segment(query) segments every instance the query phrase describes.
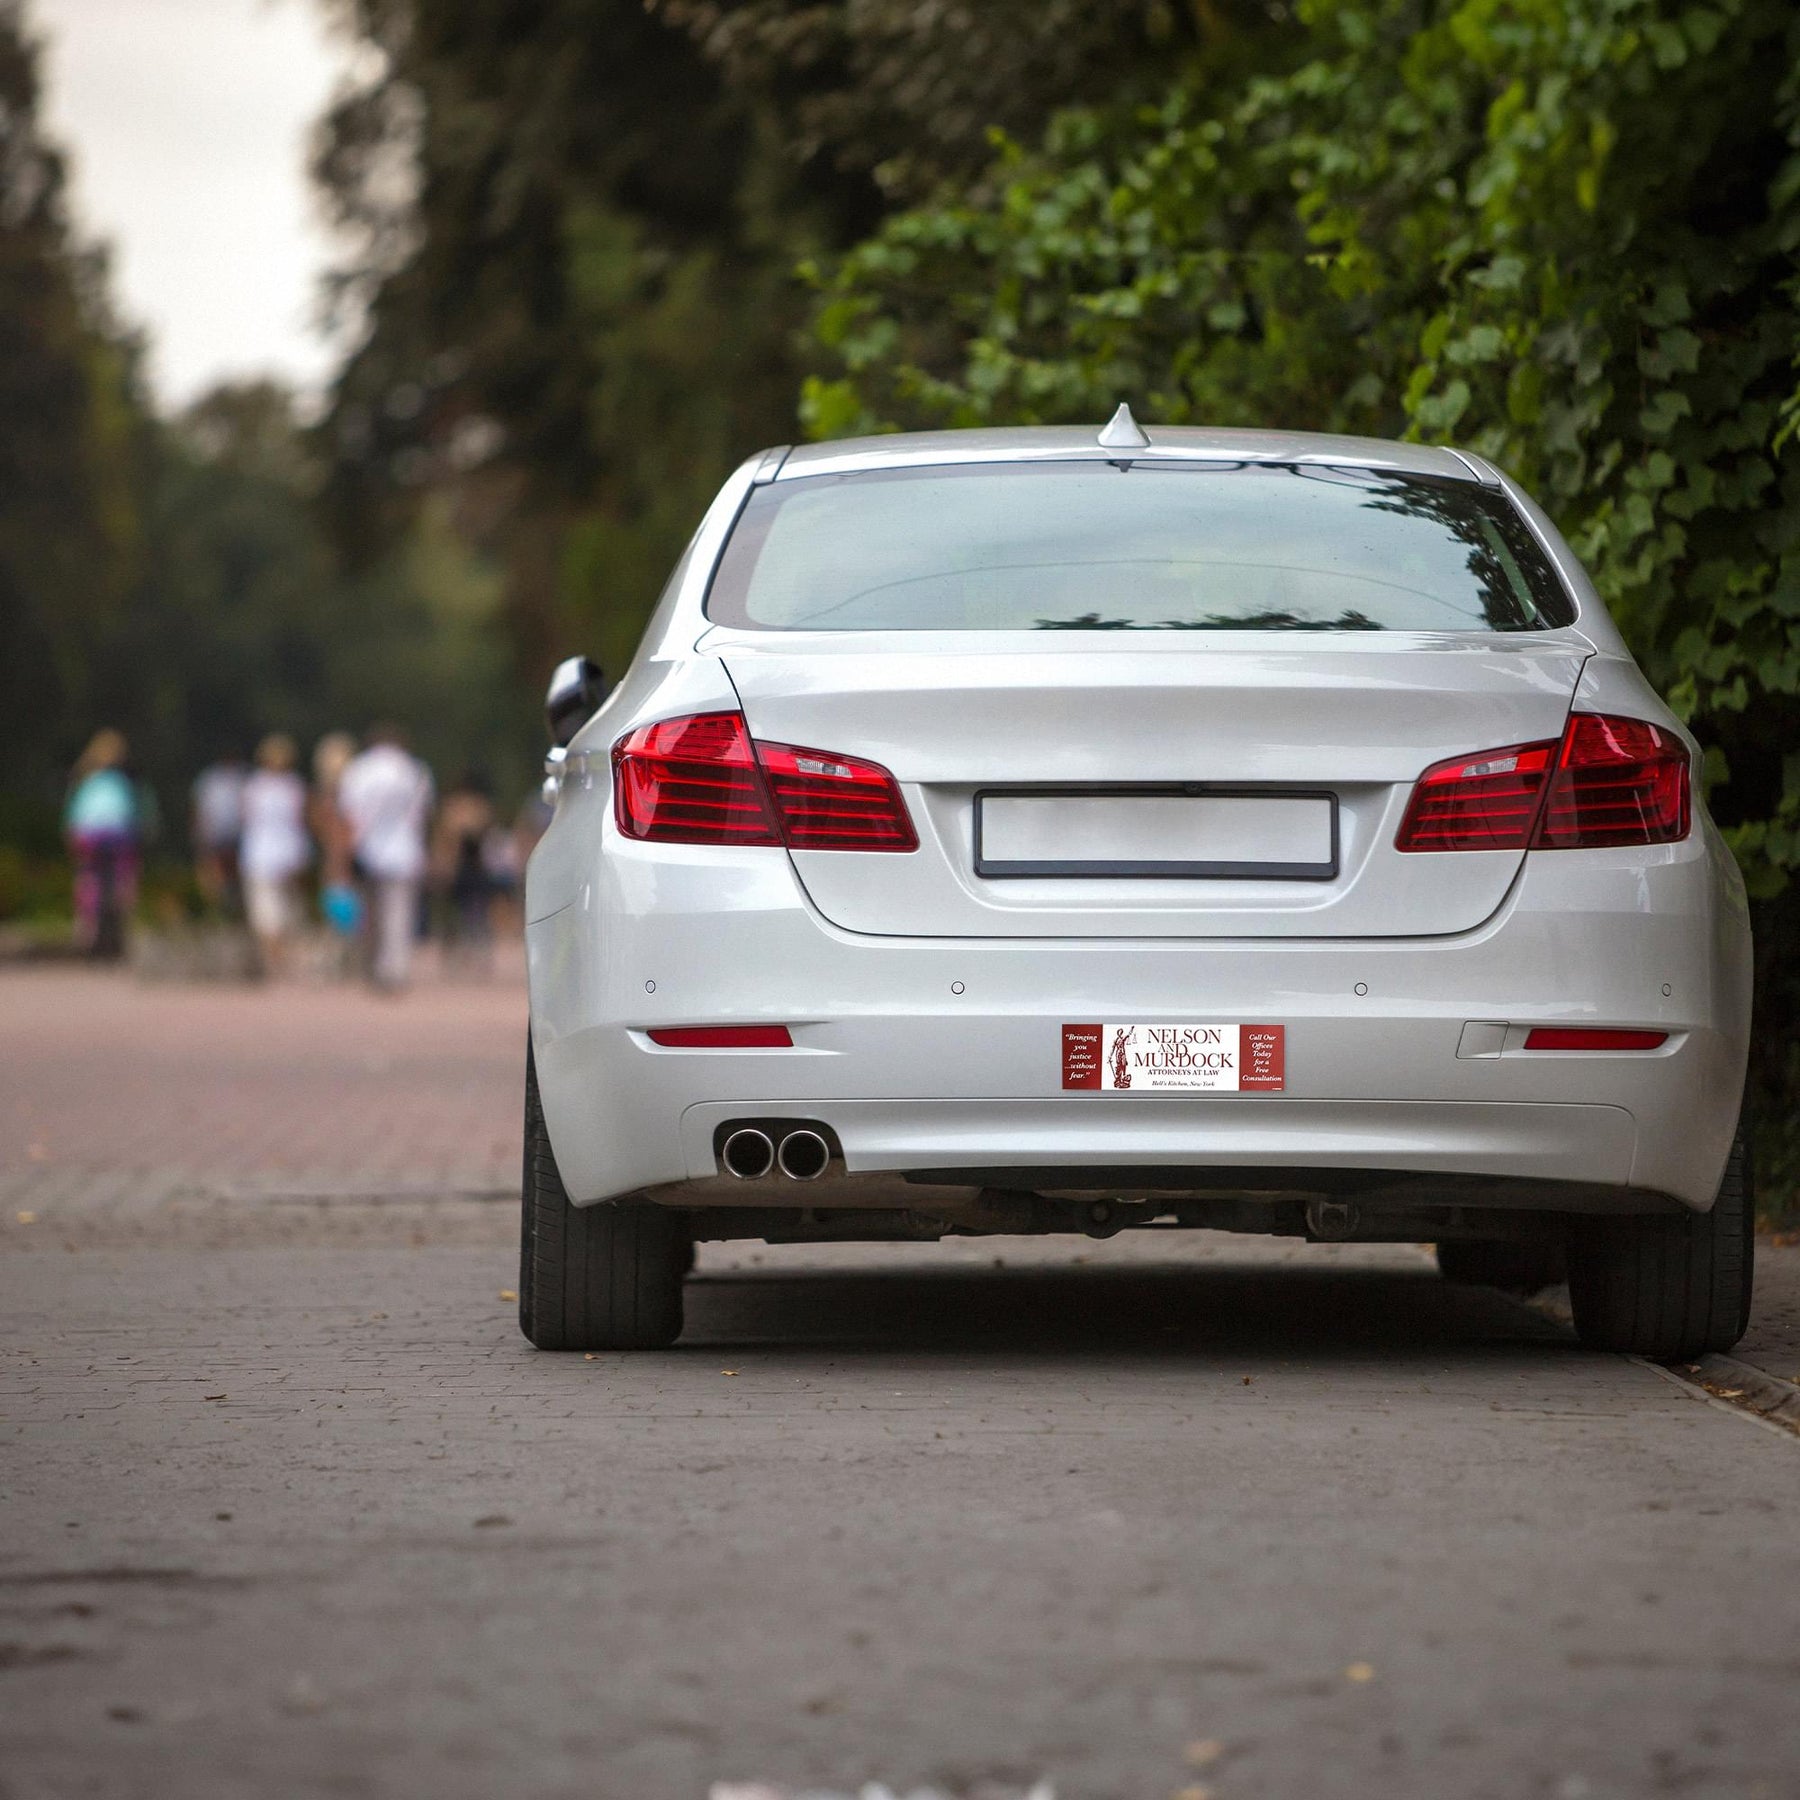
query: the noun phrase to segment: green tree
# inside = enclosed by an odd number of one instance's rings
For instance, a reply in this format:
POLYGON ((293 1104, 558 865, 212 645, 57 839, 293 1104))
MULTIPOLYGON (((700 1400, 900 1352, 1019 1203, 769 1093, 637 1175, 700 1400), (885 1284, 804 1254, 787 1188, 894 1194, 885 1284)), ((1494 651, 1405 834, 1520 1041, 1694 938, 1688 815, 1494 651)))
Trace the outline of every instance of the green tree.
POLYGON ((1496 457, 1541 497, 1574 542, 1648 672, 1707 743, 1712 799, 1760 901, 1757 1096, 1778 1178, 1791 1189, 1800 1173, 1789 1124, 1799 1068, 1800 933, 1800 430, 1800 14, 1785 0, 1304 0, 1299 27, 1229 83, 1182 81, 1152 110, 1065 113, 1033 150, 1009 143, 987 177, 893 218, 832 272, 816 323, 840 373, 810 383, 805 409, 817 435, 906 424, 1097 418, 1126 394, 1153 420, 1281 424, 1455 440, 1496 457))
POLYGON ((874 221, 863 184, 834 172, 793 170, 754 105, 730 91, 688 38, 632 0, 465 0, 448 7, 411 0, 340 0, 343 23, 378 54, 373 78, 339 104, 325 124, 316 166, 325 194, 358 246, 343 277, 342 302, 363 316, 367 336, 338 381, 325 434, 332 468, 326 495, 340 538, 358 558, 377 556, 399 539, 427 496, 454 493, 458 520, 506 569, 509 615, 524 661, 540 673, 575 640, 618 662, 630 653, 649 604, 712 491, 733 463, 758 445, 791 436, 805 300, 790 272, 801 253, 874 221))
POLYGON ((1051 111, 1074 102, 1111 103, 1159 95, 1171 75, 1202 47, 1265 29, 1280 6, 1257 0, 986 0, 980 5, 931 5, 907 0, 650 0, 654 11, 688 31, 735 91, 760 97, 797 164, 817 160, 871 175, 886 198, 914 195, 943 179, 977 180, 988 163, 993 130, 1037 132, 1051 111))
POLYGON ((0 646, 0 835, 27 829, 27 817, 47 818, 73 737, 90 713, 97 649, 121 617, 138 556, 134 488, 136 415, 131 388, 131 353, 104 308, 104 264, 75 241, 65 212, 63 161, 39 129, 37 51, 16 0, 0 0, 0 646))
POLYGON ((110 314, 104 257, 74 239, 64 209, 62 160, 38 127, 37 53, 16 0, 0 0, 0 852, 0 911, 52 890, 60 804, 69 763, 98 725, 122 727, 170 825, 162 846, 178 851, 188 783, 206 761, 279 728, 308 741, 326 730, 398 717, 446 775, 472 761, 486 764, 504 792, 522 793, 533 776, 537 727, 502 619, 500 581, 453 519, 454 493, 429 493, 377 550, 349 570, 322 526, 320 498, 328 469, 282 388, 258 383, 224 386, 172 421, 156 418, 141 388, 137 346, 110 314))
POLYGON ((194 771, 230 749, 245 754, 266 731, 286 731, 307 744, 331 729, 361 730, 377 718, 398 720, 445 777, 469 763, 482 764, 513 794, 525 791, 538 729, 501 620, 499 578, 463 545, 441 497, 420 509, 403 537, 361 569, 346 571, 324 532, 315 503, 325 473, 287 391, 267 382, 221 386, 154 434, 155 452, 144 493, 144 570, 123 628, 106 649, 104 677, 115 686, 110 715, 125 723, 144 771, 159 782, 167 808, 178 808, 194 771))

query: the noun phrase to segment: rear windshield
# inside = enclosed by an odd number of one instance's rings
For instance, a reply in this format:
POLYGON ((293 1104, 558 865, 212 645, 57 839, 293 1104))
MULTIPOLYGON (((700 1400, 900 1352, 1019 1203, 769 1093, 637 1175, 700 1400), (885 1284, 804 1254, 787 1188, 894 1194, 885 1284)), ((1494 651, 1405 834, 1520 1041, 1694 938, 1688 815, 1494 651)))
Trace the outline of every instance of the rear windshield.
POLYGON ((1573 623, 1573 606, 1528 529, 1503 495, 1473 483, 1314 465, 1182 464, 1143 461, 938 466, 778 480, 755 489, 732 533, 708 597, 708 617, 730 625, 809 631, 996 630, 1533 631, 1573 623))

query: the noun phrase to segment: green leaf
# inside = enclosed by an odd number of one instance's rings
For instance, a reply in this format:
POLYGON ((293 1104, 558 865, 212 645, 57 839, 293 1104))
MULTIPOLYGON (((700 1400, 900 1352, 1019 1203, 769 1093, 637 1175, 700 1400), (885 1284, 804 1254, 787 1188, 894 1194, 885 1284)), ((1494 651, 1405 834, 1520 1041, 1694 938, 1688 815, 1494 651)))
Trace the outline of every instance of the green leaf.
POLYGON ((1691 415, 1693 408, 1686 394, 1676 389, 1663 389, 1656 393, 1638 415, 1640 427, 1647 436, 1652 438, 1666 436, 1681 419, 1691 415))

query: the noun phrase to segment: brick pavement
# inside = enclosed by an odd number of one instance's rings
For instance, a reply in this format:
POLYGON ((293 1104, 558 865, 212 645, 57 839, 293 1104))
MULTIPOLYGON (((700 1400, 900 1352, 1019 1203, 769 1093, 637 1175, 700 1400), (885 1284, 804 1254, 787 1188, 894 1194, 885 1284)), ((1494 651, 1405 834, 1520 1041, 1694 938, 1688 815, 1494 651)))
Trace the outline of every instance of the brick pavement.
POLYGON ((498 1193, 516 1188, 525 997, 516 956, 487 981, 425 980, 401 998, 380 996, 356 985, 177 985, 141 983, 125 973, 61 967, 0 969, 0 1202, 11 1225, 22 1210, 49 1220, 77 1214, 139 1215, 177 1200, 385 1194, 498 1193))

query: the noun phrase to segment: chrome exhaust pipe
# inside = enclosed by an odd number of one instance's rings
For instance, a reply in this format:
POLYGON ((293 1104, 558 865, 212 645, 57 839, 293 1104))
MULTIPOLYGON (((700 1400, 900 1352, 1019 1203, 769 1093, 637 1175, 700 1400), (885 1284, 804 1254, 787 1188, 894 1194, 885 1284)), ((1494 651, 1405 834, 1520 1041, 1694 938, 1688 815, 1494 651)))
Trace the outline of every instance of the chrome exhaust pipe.
POLYGON ((775 1148, 767 1133, 750 1126, 733 1131, 721 1146, 721 1159, 728 1173, 739 1180, 755 1180, 768 1175, 775 1161, 775 1148))
POLYGON ((1328 1242, 1345 1241, 1354 1237, 1360 1224, 1359 1208, 1354 1202, 1328 1199, 1314 1199, 1307 1202, 1305 1210, 1305 1222, 1310 1233, 1315 1239, 1328 1242))
POLYGON ((800 1129, 786 1133, 781 1142, 777 1159, 782 1174, 796 1181, 811 1181, 823 1174, 830 1163, 830 1146, 820 1134, 812 1130, 800 1129))

